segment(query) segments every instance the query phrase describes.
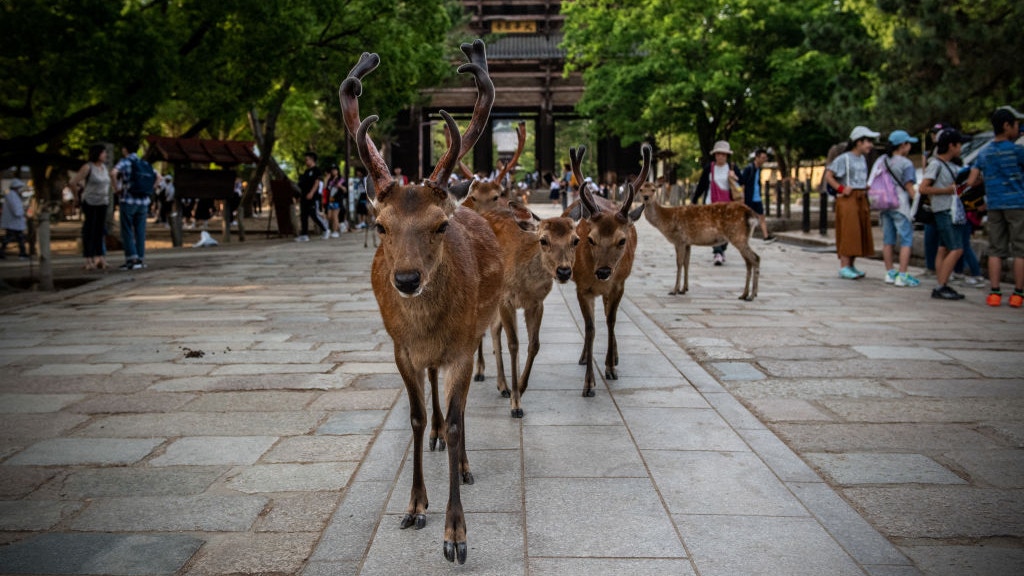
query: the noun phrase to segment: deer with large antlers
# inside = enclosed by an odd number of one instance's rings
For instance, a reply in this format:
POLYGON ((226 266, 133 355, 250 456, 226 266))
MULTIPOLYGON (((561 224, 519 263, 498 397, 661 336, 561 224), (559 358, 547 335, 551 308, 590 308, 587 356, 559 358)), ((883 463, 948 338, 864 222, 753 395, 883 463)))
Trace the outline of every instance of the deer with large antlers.
POLYGON ((658 190, 652 183, 644 183, 638 193, 645 208, 644 213, 648 221, 666 237, 675 247, 677 268, 674 287, 669 295, 684 294, 688 291, 688 270, 692 245, 713 246, 728 242, 738 250, 746 264, 746 278, 744 290, 739 299, 750 301, 757 297, 760 257, 750 246, 749 242, 756 216, 752 210, 741 202, 733 202, 672 207, 659 204, 656 198, 658 190), (684 282, 680 289, 681 274, 684 282))
POLYGON ((571 215, 578 211, 583 217, 576 230, 581 240, 577 247, 573 273, 578 300, 585 325, 584 348, 578 363, 586 365, 586 374, 582 396, 594 397, 593 346, 595 331, 594 313, 596 296, 602 296, 608 332, 608 342, 605 360, 605 378, 617 380, 618 349, 614 330, 618 308, 624 293, 624 285, 631 272, 638 237, 634 224, 640 217, 644 207, 630 211, 636 188, 645 181, 650 168, 652 153, 650 145, 643 144, 642 148, 643 164, 640 174, 634 182, 627 185, 627 196, 620 207, 600 197, 595 198, 585 184, 580 167, 586 148, 570 149, 571 167, 579 185, 579 201, 568 208, 565 215, 571 215))
POLYGON ((474 482, 466 457, 464 412, 472 374, 474 353, 497 310, 503 280, 500 247, 488 223, 477 212, 459 207, 446 186, 462 150, 472 147, 488 120, 495 90, 487 72, 484 42, 461 45, 470 62, 459 67, 459 72, 470 72, 474 77, 478 93, 471 122, 463 137, 448 112, 440 112, 452 132, 453 141, 430 177, 420 184, 403 185, 394 181, 382 155, 367 134, 377 115, 360 120, 358 102, 364 76, 379 66, 379 56, 365 52, 340 86, 339 93, 346 128, 354 136, 360 157, 374 183, 375 195, 370 199, 377 219, 376 228, 381 240, 372 262, 371 281, 385 328, 393 340, 395 360, 409 396, 413 446, 413 481, 410 500, 401 528, 425 526, 428 501, 424 480, 422 456, 426 414, 424 379, 430 379, 435 417, 431 430, 432 439, 442 432, 449 451, 449 496, 445 519, 443 554, 447 560, 464 564, 467 554, 466 522, 460 495, 460 484, 474 482), (438 372, 445 369, 445 398, 447 405, 443 422, 439 422, 438 372))

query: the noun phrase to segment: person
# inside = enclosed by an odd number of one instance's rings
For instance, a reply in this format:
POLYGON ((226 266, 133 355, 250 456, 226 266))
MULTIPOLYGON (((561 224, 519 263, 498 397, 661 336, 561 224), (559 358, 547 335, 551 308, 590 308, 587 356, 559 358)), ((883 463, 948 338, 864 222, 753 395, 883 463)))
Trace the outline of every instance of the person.
POLYGON ((342 226, 347 230, 347 225, 345 222, 346 215, 343 206, 347 199, 347 192, 339 168, 336 164, 331 164, 325 183, 328 220, 329 220, 332 238, 339 238, 342 226))
MULTIPOLYGON (((704 201, 710 204, 732 201, 732 187, 738 185, 740 177, 737 167, 729 161, 732 153, 728 141, 717 141, 711 151, 712 159, 704 167, 692 199, 692 203, 696 204, 704 201)), ((728 246, 727 242, 713 247, 714 266, 722 266, 725 262, 725 252, 728 246)))
MULTIPOLYGON (((924 234, 924 250, 925 268, 922 277, 935 276, 936 265, 935 265, 938 246, 938 236, 933 219, 922 223, 924 234)), ((934 154, 937 147, 937 138, 939 133, 946 129, 953 128, 952 125, 946 122, 936 122, 929 129, 933 147, 932 151, 924 153, 926 157, 934 154)), ((919 202, 927 201, 925 197, 921 196, 919 202)))
POLYGON ((30 257, 26 247, 26 239, 27 221, 26 212, 21 195, 26 183, 16 178, 11 181, 8 191, 4 197, 3 213, 0 217, 0 227, 6 231, 0 249, 0 259, 6 258, 7 245, 12 241, 17 241, 19 249, 19 259, 26 260, 30 257))
MULTIPOLYGON (((115 166, 111 174, 111 180, 121 193, 119 205, 120 217, 121 239, 124 247, 125 261, 120 267, 121 270, 136 270, 144 268, 146 225, 150 201, 153 191, 153 183, 143 183, 143 189, 136 190, 132 188, 133 172, 144 168, 137 153, 139 145, 138 140, 128 139, 122 143, 122 158, 115 166)), ((159 177, 155 183, 159 184, 159 177)))
POLYGON ((356 195, 355 208, 356 218, 357 222, 351 230, 367 228, 369 219, 369 198, 367 192, 367 181, 365 169, 357 166, 350 190, 353 190, 356 195))
POLYGON ((98 269, 102 270, 110 267, 105 259, 105 227, 107 210, 110 202, 111 176, 107 168, 107 160, 108 154, 106 146, 102 144, 95 144, 89 148, 88 160, 72 178, 69 185, 74 188, 81 187, 81 204, 84 217, 82 233, 83 256, 85 260, 84 270, 98 269))
POLYGON ((951 300, 962 300, 965 296, 952 288, 947 284, 955 264, 962 254, 962 223, 956 225, 953 219, 957 192, 956 177, 957 167, 952 163, 953 159, 959 157, 963 142, 970 140, 957 130, 950 128, 940 132, 937 137, 937 147, 925 169, 920 188, 920 194, 930 196, 939 246, 937 251, 935 264, 937 286, 932 290, 932 298, 951 300))
POLYGON ((913 241, 913 227, 910 210, 915 193, 916 174, 914 165, 907 157, 913 144, 920 141, 903 130, 893 130, 888 137, 888 145, 884 154, 877 159, 870 173, 881 176, 887 173, 892 179, 897 189, 899 204, 897 208, 880 211, 879 218, 883 233, 883 260, 886 268, 885 283, 901 287, 917 287, 921 281, 908 273, 913 241), (898 253, 898 270, 894 265, 897 242, 899 246, 898 253))
POLYGON ((237 220, 241 215, 239 209, 241 204, 241 200, 244 193, 244 184, 241 176, 236 176, 233 188, 234 193, 227 202, 225 218, 229 218, 230 225, 235 227, 238 223, 237 220))
POLYGON ((561 184, 559 179, 553 177, 550 173, 546 173, 544 178, 549 180, 549 198, 553 206, 560 206, 561 202, 561 184))
POLYGON ((395 182, 399 183, 400 185, 405 186, 409 184, 409 178, 403 174, 401 167, 395 166, 393 169, 395 182))
POLYGON ((295 240, 299 242, 309 242, 309 221, 311 217, 323 233, 322 239, 330 238, 330 230, 317 210, 317 194, 321 185, 321 171, 317 166, 317 153, 309 151, 305 155, 305 169, 298 179, 300 211, 300 223, 301 227, 300 234, 295 240))
POLYGON ((257 184, 256 192, 253 196, 253 211, 256 216, 262 216, 263 186, 262 181, 257 184))
POLYGON ((993 140, 979 155, 969 175, 967 185, 973 185, 984 177, 986 193, 985 201, 988 212, 990 250, 988 261, 990 292, 986 299, 987 305, 995 307, 1000 306, 1002 301, 1000 285, 1003 258, 1013 257, 1014 292, 1009 296, 1008 302, 1011 307, 1021 307, 1024 303, 1024 147, 1013 142, 1020 136, 1020 121, 1024 116, 1008 105, 993 111, 991 121, 995 135, 993 140))
POLYGON ((170 222, 169 218, 174 201, 174 189, 171 175, 162 175, 160 184, 157 186, 156 197, 159 203, 156 222, 163 224, 165 228, 170 228, 170 222))
POLYGON ((769 233, 766 220, 764 206, 761 191, 761 170, 768 157, 767 151, 762 148, 757 148, 754 153, 752 160, 743 170, 740 175, 739 180, 742 184, 744 189, 744 203, 757 214, 764 243, 772 243, 777 240, 776 236, 769 233))
POLYGON ((835 199, 835 221, 836 249, 841 266, 838 277, 845 279, 862 279, 866 274, 855 267, 856 257, 870 257, 874 255, 874 248, 870 217, 870 208, 866 192, 868 175, 866 157, 873 148, 873 139, 881 135, 864 126, 856 126, 850 133, 846 151, 834 159, 825 172, 825 177, 828 184, 837 191, 835 199))

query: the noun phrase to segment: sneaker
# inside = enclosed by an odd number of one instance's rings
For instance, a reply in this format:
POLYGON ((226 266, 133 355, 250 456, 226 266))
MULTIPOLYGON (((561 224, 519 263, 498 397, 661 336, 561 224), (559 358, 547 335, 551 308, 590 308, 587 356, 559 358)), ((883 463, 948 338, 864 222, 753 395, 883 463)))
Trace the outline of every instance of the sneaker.
POLYGON ((964 279, 964 275, 961 273, 957 273, 953 272, 951 275, 951 279, 954 280, 959 281, 964 279))
POLYGON ((852 266, 850 266, 850 268, 857 276, 857 278, 862 278, 866 276, 866 273, 863 272, 859 270, 852 266))
POLYGON ((940 287, 933 289, 931 297, 936 299, 959 300, 964 299, 964 296, 948 286, 948 284, 940 287))
POLYGON ((915 287, 919 285, 920 281, 914 277, 906 273, 901 273, 894 279, 894 285, 900 287, 915 287))
POLYGON ((1020 308, 1024 303, 1024 296, 1016 292, 1011 294, 1009 298, 1009 307, 1020 308))
POLYGON ((132 264, 131 270, 140 270, 144 268, 146 268, 145 267, 144 263, 140 260, 135 260, 132 264))
POLYGON ((844 267, 839 270, 839 277, 845 279, 856 279, 860 278, 856 271, 851 267, 844 267))
POLYGON ((896 269, 888 270, 884 279, 885 283, 890 284, 894 284, 897 277, 898 273, 896 269))
POLYGON ((776 242, 779 239, 774 235, 771 235, 771 234, 764 238, 764 243, 768 244, 776 242))
POLYGON ((724 264, 725 260, 724 255, 719 253, 715 253, 714 256, 714 265, 716 266, 720 266, 724 264))
POLYGON ((963 279, 963 285, 971 287, 980 288, 984 286, 985 281, 983 277, 979 276, 968 276, 963 279))
POLYGON ((309 239, 310 240, 308 235, 301 235, 297 237, 296 238, 295 242, 309 242, 309 239))
POLYGON ((129 260, 131 261, 127 261, 120 266, 119 265, 119 270, 125 271, 132 270, 134 265, 134 261, 129 260))
POLYGON ((986 305, 993 307, 997 307, 1001 305, 1001 293, 990 292, 986 299, 986 305))
POLYGON ((325 230, 321 236, 323 240, 326 240, 330 238, 331 237, 331 233, 329 230, 325 230))
POLYGON ((338 232, 331 232, 330 234, 330 238, 340 238, 340 233, 338 232))

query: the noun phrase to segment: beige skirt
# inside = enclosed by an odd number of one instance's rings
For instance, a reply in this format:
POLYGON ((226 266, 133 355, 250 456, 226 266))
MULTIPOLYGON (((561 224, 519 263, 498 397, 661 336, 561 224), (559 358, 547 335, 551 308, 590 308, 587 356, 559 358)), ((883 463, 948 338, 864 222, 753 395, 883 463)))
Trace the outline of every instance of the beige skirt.
POLYGON ((875 254, 870 216, 870 207, 865 190, 853 190, 849 196, 837 196, 835 207, 836 248, 838 256, 855 257, 869 257, 875 254))

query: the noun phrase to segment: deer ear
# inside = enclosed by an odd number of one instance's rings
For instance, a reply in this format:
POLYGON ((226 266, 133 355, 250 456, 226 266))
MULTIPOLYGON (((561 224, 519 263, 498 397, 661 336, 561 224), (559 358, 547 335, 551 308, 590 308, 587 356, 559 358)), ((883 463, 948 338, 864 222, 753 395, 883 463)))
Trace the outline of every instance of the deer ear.
POLYGON ((582 219, 589 218, 590 214, 588 210, 583 206, 582 202, 575 202, 566 215, 577 223, 582 219))
POLYGON ((629 218, 633 223, 640 219, 645 208, 646 204, 640 204, 640 206, 632 211, 628 213, 629 218))
POLYGON ((475 182, 467 180, 463 180, 449 187, 449 193, 460 202, 465 202, 466 198, 468 197, 473 185, 475 182))

